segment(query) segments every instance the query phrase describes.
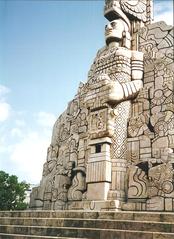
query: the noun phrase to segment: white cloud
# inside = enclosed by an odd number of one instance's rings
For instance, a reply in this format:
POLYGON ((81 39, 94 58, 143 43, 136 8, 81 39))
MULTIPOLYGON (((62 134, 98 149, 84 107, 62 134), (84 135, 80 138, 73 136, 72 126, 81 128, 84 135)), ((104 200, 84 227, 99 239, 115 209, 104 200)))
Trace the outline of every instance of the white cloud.
POLYGON ((36 114, 37 121, 40 126, 45 127, 49 127, 47 128, 53 127, 54 124, 56 120, 56 118, 54 114, 46 112, 38 112, 40 113, 36 114))
MULTIPOLYGON (((5 158, 5 160, 0 163, 1 170, 7 171, 8 173, 17 175, 20 181, 24 180, 30 183, 36 184, 40 182, 42 175, 43 164, 46 160, 47 147, 49 146, 51 138, 52 129, 52 125, 56 117, 52 114, 44 112, 39 112, 36 118, 36 114, 30 114, 32 118, 32 125, 25 120, 25 115, 23 114, 24 119, 15 119, 13 124, 4 129, 0 126, 0 131, 2 135, 0 142, 0 158, 5 158)), ((13 114, 13 118, 17 116, 17 114, 13 114)))
POLYGON ((17 128, 13 128, 11 131, 11 136, 16 138, 17 137, 23 137, 23 133, 21 129, 17 128))
POLYGON ((1 170, 7 171, 11 174, 16 174, 20 181, 26 180, 29 183, 37 184, 41 181, 43 165, 46 160, 47 147, 49 146, 50 142, 51 134, 51 130, 47 129, 46 134, 44 128, 32 130, 27 128, 12 128, 7 137, 3 140, 0 139, 0 158, 5 159, 4 161, 0 162, 0 166, 1 170), (7 157, 3 157, 4 154, 7 157), (10 141, 10 143, 7 142, 10 141))
POLYGON ((10 92, 10 89, 2 85, 0 85, 0 97, 1 97, 5 95, 10 92))
POLYGON ((8 103, 4 102, 0 102, 0 122, 6 121, 9 117, 10 116, 11 108, 11 107, 8 103))
POLYGON ((173 1, 171 0, 166 0, 164 1, 156 1, 154 5, 154 21, 156 22, 160 21, 164 21, 169 25, 173 25, 173 1))
MULTIPOLYGON (((46 159, 46 155, 47 149, 50 143, 52 128, 56 118, 53 114, 46 112, 38 112, 30 116, 33 118, 32 123, 32 129, 30 124, 29 124, 23 119, 16 119, 15 122, 16 127, 12 128, 10 134, 11 138, 15 138, 17 143, 12 143, 9 147, 9 158, 12 163, 15 170, 16 175, 22 180, 26 180, 27 182, 36 184, 41 180, 43 165, 46 159)), ((24 113, 23 116, 25 118, 24 113)))
MULTIPOLYGON (((2 153, 6 151, 7 149, 4 144, 5 140, 5 136, 1 134, 0 141, 0 153, 2 153)), ((0 161, 1 161, 1 160, 0 159, 0 161)))
POLYGON ((32 131, 26 135, 25 134, 25 138, 21 139, 18 143, 12 146, 11 151, 11 156, 10 158, 13 163, 15 166, 17 173, 17 175, 24 178, 27 182, 32 183, 38 183, 41 179, 43 164, 45 162, 46 158, 46 154, 47 148, 50 142, 49 143, 49 138, 45 137, 45 136, 40 134, 36 131, 32 131))
POLYGON ((19 119, 15 120, 15 122, 16 126, 21 127, 22 127, 26 126, 26 122, 24 120, 19 119))
POLYGON ((29 183, 37 184, 41 180, 43 165, 46 159, 47 146, 49 146, 50 142, 53 124, 55 123, 56 117, 51 113, 42 111, 34 114, 31 112, 23 111, 19 112, 14 110, 7 101, 6 97, 10 91, 7 87, 0 85, 0 123, 3 122, 3 124, 0 128, 0 160, 0 169, 5 171, 11 174, 15 174, 21 180, 25 180, 29 183), (11 122, 6 120, 11 116, 11 122), (30 115, 30 118, 27 116, 30 115))
POLYGON ((0 85, 0 122, 4 122, 5 121, 9 118, 11 111, 11 107, 6 101, 6 96, 9 92, 10 91, 9 88, 6 87, 2 85, 0 85))
POLYGON ((173 25, 173 14, 170 10, 170 12, 165 12, 162 14, 160 14, 156 15, 155 20, 154 18, 155 22, 162 21, 166 22, 167 25, 173 25))

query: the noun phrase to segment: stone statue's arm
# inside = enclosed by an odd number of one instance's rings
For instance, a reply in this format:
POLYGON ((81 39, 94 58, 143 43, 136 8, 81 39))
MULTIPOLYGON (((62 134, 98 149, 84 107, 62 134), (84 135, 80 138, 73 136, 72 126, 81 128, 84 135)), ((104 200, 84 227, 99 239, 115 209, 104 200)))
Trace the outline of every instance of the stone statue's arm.
POLYGON ((131 64, 132 80, 142 80, 143 76, 144 67, 143 66, 143 53, 138 51, 132 51, 131 64))
POLYGON ((143 53, 141 52, 136 51, 132 51, 131 66, 131 77, 132 81, 124 83, 120 83, 119 81, 110 82, 108 85, 109 89, 108 99, 108 103, 115 103, 120 102, 122 101, 136 98, 137 95, 139 91, 143 86, 143 80, 142 82, 143 74, 143 53))

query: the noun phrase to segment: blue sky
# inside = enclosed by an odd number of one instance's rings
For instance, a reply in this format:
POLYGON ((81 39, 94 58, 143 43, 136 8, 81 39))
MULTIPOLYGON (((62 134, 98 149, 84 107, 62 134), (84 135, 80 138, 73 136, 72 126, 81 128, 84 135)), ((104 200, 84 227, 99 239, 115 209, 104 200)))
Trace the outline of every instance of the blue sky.
MULTIPOLYGON (((103 30, 106 23, 107 22, 103 16, 103 9, 104 1, 54 1, 0 0, 0 27, 1 31, 0 40, 0 169, 12 174, 16 174, 20 180, 25 180, 31 183, 38 183, 41 178, 42 166, 46 158, 46 150, 50 143, 51 132, 54 122, 60 113, 64 111, 68 102, 72 99, 76 92, 80 81, 86 82, 87 78, 87 73, 98 49, 104 45, 104 37, 103 30)), ((172 24, 172 0, 155 1, 155 21, 164 20, 169 24, 172 24)))

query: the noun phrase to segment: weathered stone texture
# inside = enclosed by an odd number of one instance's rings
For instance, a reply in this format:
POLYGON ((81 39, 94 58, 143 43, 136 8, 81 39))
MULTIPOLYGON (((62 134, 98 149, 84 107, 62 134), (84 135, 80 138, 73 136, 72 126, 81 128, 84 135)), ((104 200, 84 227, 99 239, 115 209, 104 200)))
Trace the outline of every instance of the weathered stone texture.
POLYGON ((139 30, 139 48, 144 54, 144 86, 136 100, 132 106, 132 113, 128 127, 128 131, 129 135, 128 140, 128 156, 131 166, 130 166, 128 198, 132 198, 136 199, 143 198, 147 198, 147 210, 160 210, 173 211, 172 205, 174 193, 173 182, 173 175, 174 171, 173 166, 173 158, 174 120, 174 104, 173 97, 174 75, 174 67, 173 54, 174 50, 173 45, 173 26, 168 26, 163 22, 159 22, 147 26, 139 30))
POLYGON ((150 24, 152 0, 130 1, 106 0, 104 14, 109 21, 105 30, 106 46, 99 50, 89 71, 87 83, 80 83, 77 93, 64 112, 58 119, 53 128, 52 140, 47 152, 47 159, 44 165, 42 179, 39 187, 34 189, 31 196, 31 208, 54 209, 119 210, 158 210, 173 211, 174 191, 174 165, 174 102, 173 95, 174 85, 173 36, 173 27, 161 22, 150 24))
POLYGON ((0 212, 0 239, 30 239, 32 238, 37 239, 41 238, 50 239, 103 239, 117 239, 115 238, 124 239, 137 239, 141 238, 148 239, 173 239, 174 235, 174 215, 170 213, 161 213, 155 212, 151 213, 143 212, 95 212, 73 211, 46 211, 37 211, 33 212, 29 211, 25 212, 18 212, 15 211, 11 212, 0 212))

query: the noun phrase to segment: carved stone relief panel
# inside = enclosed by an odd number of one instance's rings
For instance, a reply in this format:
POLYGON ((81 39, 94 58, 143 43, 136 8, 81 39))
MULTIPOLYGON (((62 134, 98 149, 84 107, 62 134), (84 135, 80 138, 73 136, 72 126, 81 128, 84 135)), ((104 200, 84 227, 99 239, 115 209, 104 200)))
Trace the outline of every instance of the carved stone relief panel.
POLYGON ((62 209, 68 209, 71 203, 90 199, 95 200, 94 192, 96 192, 98 200, 118 200, 122 201, 129 200, 142 202, 148 210, 154 209, 170 210, 174 197, 174 152, 174 101, 173 92, 174 88, 173 35, 173 28, 162 22, 150 24, 151 16, 151 0, 128 1, 116 0, 106 0, 105 9, 105 16, 109 21, 105 32, 106 46, 99 50, 89 71, 87 83, 80 83, 77 93, 64 112, 55 123, 50 146, 48 147, 46 161, 43 167, 43 173, 40 186, 33 190, 32 199, 32 204, 41 208, 57 210, 62 209), (109 38, 109 27, 112 32, 117 31, 117 35, 113 41, 113 36, 109 38), (97 193, 96 185, 99 184, 100 193, 97 193), (144 86, 142 88, 142 77, 144 86))
POLYGON ((146 194, 142 191, 141 197, 147 196, 147 210, 165 210, 170 208, 169 201, 174 196, 173 181, 173 151, 174 147, 173 140, 174 136, 173 125, 174 112, 173 109, 174 105, 173 96, 174 74, 173 50, 173 27, 167 25, 163 22, 159 22, 143 27, 139 32, 139 44, 140 50, 144 52, 144 87, 140 92, 137 99, 133 102, 131 116, 128 127, 128 160, 130 161, 128 195, 129 198, 139 198, 138 194, 143 187, 146 192, 146 194), (142 173, 142 168, 138 165, 143 164, 147 164, 147 170, 146 174, 142 173))

